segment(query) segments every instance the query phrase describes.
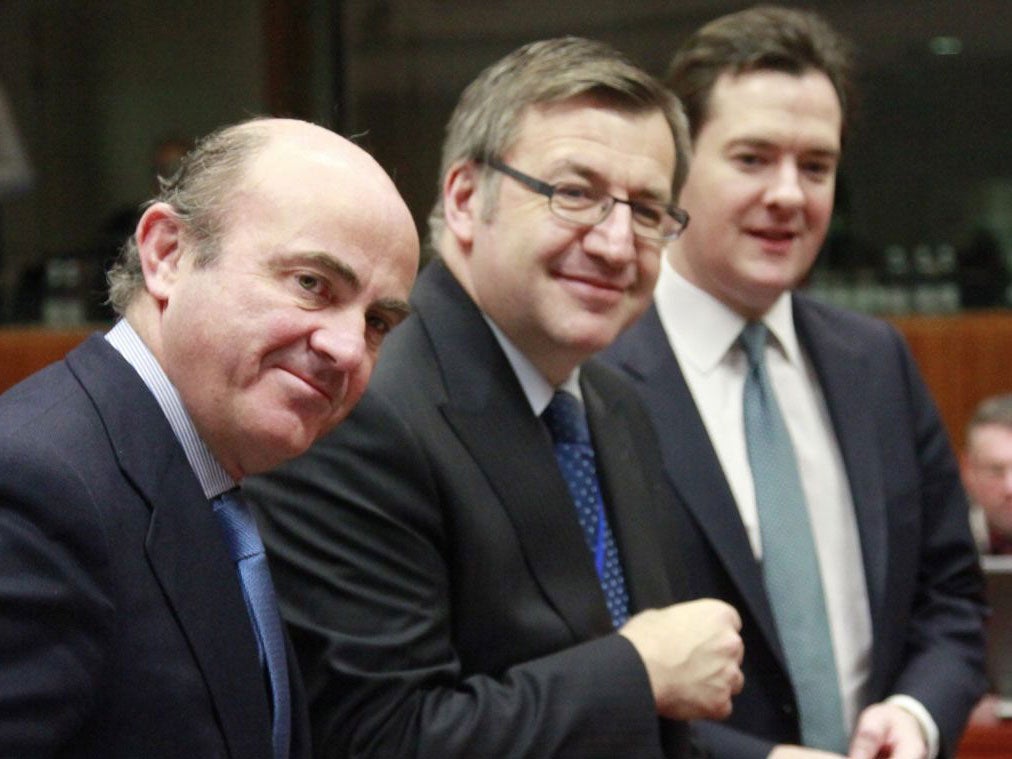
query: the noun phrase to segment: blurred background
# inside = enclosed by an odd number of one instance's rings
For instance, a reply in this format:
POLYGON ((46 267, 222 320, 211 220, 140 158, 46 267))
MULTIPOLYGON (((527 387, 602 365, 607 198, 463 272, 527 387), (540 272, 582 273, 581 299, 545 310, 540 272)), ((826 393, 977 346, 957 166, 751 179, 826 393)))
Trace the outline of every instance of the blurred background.
MULTIPOLYGON (((434 197, 443 126, 461 90, 483 67, 525 41, 572 33, 610 41, 650 71, 661 75, 676 44, 703 21, 754 4, 724 0, 210 0, 0 0, 0 320, 62 326, 105 321, 103 272, 137 217, 138 204, 153 193, 155 171, 164 170, 193 139, 221 125, 262 113, 300 117, 326 125, 364 144, 394 176, 421 229, 434 197)), ((1007 0, 828 0, 788 4, 817 9, 857 44, 862 108, 847 147, 832 232, 808 285, 818 296, 847 306, 884 315, 935 314, 1012 307, 1012 96, 1012 3, 1007 0)))

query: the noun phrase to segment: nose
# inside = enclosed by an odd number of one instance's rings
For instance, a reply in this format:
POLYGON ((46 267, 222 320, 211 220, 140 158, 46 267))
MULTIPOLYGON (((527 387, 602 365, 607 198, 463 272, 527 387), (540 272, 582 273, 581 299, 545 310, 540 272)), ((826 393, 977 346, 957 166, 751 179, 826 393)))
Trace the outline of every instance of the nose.
POLYGON ((771 183, 767 191, 766 200, 767 204, 772 206, 789 209, 795 209, 801 207, 805 200, 804 190, 802 186, 799 168, 793 160, 782 160, 773 173, 771 183))
POLYGON ((623 202, 615 202, 606 217, 588 231, 584 238, 584 246, 588 253, 603 259, 613 266, 622 266, 636 259, 636 249, 631 210, 628 204, 623 202))
POLYGON ((365 332, 365 316, 348 310, 324 318, 310 334, 309 341, 310 348, 316 353, 332 364, 333 368, 346 373, 352 372, 361 365, 367 354, 367 344, 365 332))

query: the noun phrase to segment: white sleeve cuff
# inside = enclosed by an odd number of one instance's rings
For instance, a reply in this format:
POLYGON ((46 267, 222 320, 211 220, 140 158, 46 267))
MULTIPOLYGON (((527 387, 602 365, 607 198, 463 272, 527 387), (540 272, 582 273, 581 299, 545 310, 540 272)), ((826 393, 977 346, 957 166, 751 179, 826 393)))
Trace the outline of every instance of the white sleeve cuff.
POLYGON ((927 759, 936 759, 939 752, 939 731, 935 722, 925 707, 918 701, 909 695, 897 694, 887 698, 886 703, 894 704, 911 714, 920 725, 927 748, 927 759))

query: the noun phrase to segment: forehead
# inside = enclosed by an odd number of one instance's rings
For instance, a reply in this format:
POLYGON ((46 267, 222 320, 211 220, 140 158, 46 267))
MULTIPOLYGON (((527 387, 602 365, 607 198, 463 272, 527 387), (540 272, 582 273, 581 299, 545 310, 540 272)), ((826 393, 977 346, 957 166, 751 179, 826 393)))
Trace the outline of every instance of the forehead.
POLYGON ((761 139, 776 143, 801 141, 814 143, 816 148, 839 150, 842 129, 842 107, 838 96, 828 76, 820 71, 810 70, 800 75, 771 70, 757 70, 740 73, 726 72, 719 76, 709 98, 706 120, 698 133, 701 141, 705 132, 724 141, 743 139, 761 139))
POLYGON ((970 443, 974 452, 979 455, 984 455, 992 457, 999 457, 1012 458, 1012 428, 999 423, 987 423, 974 428, 970 436, 970 443))
POLYGON ((516 139, 506 155, 511 159, 525 159, 531 168, 549 169, 553 166, 574 163, 619 183, 632 182, 669 188, 673 179, 675 164, 675 144, 669 125, 661 109, 634 110, 618 107, 593 96, 583 96, 559 102, 528 106, 521 115, 516 139))
POLYGON ((233 242, 234 254, 244 259, 276 260, 277 256, 325 255, 352 267, 364 283, 375 271, 377 281, 390 278, 404 280, 417 266, 418 238, 411 215, 389 178, 371 159, 351 151, 329 149, 326 144, 275 142, 249 163, 242 185, 226 209, 225 240, 233 242))

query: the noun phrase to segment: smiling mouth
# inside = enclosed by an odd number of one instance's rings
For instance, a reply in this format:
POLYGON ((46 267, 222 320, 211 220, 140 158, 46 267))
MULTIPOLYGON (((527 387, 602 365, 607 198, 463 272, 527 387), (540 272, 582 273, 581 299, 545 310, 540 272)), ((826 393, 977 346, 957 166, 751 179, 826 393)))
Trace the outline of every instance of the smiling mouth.
POLYGON ((615 282, 594 277, 562 273, 557 273, 556 277, 564 283, 572 284, 582 288, 615 293, 624 293, 627 288, 615 282))
POLYGON ((797 232, 786 230, 776 230, 756 229, 749 232, 752 235, 764 239, 779 242, 792 240, 798 236, 797 232))
POLYGON ((309 387, 322 397, 326 399, 328 403, 333 404, 333 394, 324 385, 310 377, 287 368, 282 368, 285 372, 299 380, 300 382, 309 387))

